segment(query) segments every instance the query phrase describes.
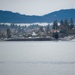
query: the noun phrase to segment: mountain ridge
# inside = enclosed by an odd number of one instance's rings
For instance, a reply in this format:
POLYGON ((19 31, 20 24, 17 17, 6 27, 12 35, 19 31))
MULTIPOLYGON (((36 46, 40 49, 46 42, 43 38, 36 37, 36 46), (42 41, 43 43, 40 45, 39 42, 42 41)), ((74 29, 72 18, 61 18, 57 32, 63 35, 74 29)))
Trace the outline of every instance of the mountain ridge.
POLYGON ((49 23, 54 21, 55 20, 60 21, 62 19, 63 20, 67 18, 68 19, 69 19, 73 18, 75 21, 75 9, 64 9, 56 11, 43 15, 44 16, 41 16, 31 15, 33 16, 29 15, 28 15, 17 13, 15 13, 10 11, 6 11, 0 10, 0 23, 32 23, 41 22, 39 23, 45 22, 49 23))

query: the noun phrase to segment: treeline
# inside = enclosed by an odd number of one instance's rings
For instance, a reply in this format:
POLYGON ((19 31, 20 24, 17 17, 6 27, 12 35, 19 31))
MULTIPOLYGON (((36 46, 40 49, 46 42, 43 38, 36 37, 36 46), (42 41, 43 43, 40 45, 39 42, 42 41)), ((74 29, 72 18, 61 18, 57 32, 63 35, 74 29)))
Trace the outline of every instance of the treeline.
MULTIPOLYGON (((68 28, 73 29, 74 27, 74 22, 72 18, 71 18, 69 22, 67 19, 63 20, 60 21, 60 26, 58 26, 58 23, 56 19, 53 23, 53 29, 57 29, 61 26, 68 27, 68 28)), ((61 27, 61 28, 62 28, 63 27, 61 27)))
POLYGON ((70 35, 74 35, 75 33, 75 24, 73 19, 71 18, 70 20, 64 19, 66 20, 61 20, 59 24, 59 26, 57 21, 56 19, 53 23, 53 27, 52 28, 56 30, 59 30, 62 37, 70 35))
POLYGON ((54 37, 54 35, 58 36, 55 34, 57 32, 59 36, 60 37, 64 37, 70 35, 75 35, 75 24, 73 18, 69 19, 71 20, 64 19, 66 20, 60 20, 60 22, 59 22, 56 20, 55 19, 52 25, 49 24, 45 26, 41 26, 37 24, 38 25, 34 25, 26 26, 27 25, 23 26, 18 25, 20 26, 15 25, 17 24, 12 24, 12 23, 9 25, 4 24, 0 24, 0 38, 11 38, 11 36, 15 35, 19 36, 20 35, 24 35, 22 36, 27 37, 32 36, 33 31, 34 32, 38 35, 36 36, 43 37, 49 36, 54 37))

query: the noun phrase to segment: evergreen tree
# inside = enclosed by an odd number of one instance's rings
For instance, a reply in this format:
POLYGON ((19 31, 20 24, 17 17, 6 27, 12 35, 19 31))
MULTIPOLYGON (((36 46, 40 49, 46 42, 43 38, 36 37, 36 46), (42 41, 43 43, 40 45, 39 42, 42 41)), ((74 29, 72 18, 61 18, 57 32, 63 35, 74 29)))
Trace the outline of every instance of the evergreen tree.
POLYGON ((64 23, 62 19, 60 22, 60 27, 59 25, 60 31, 60 33, 65 33, 64 23))
POLYGON ((7 38, 11 38, 11 32, 9 28, 7 28, 7 38))
POLYGON ((70 24, 70 28, 73 29, 74 27, 74 23, 72 18, 71 17, 70 24))
POLYGON ((64 22, 65 34, 67 37, 70 33, 70 28, 69 23, 67 19, 65 19, 64 22))
POLYGON ((58 29, 58 24, 56 19, 53 23, 53 29, 58 29))
POLYGON ((64 25, 64 23, 62 19, 60 22, 60 25, 64 25))
POLYGON ((11 23, 10 27, 13 29, 15 27, 14 23, 11 23))
POLYGON ((59 36, 58 32, 54 33, 53 32, 53 37, 56 39, 60 38, 59 37, 59 36))
POLYGON ((43 27, 44 26, 40 26, 39 31, 44 32, 43 27))
POLYGON ((64 26, 69 26, 68 20, 66 18, 64 21, 64 26))

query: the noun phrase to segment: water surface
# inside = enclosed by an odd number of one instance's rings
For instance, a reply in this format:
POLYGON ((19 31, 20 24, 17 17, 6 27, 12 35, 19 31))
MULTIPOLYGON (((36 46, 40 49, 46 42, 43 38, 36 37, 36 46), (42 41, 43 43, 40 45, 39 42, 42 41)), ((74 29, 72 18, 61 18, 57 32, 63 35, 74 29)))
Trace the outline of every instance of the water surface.
POLYGON ((24 42, 26 41, 22 42, 0 42, 0 75, 75 75, 75 42, 73 41, 64 41, 66 42, 58 41, 53 41, 55 42, 49 41, 34 41, 26 42, 28 41, 24 42))

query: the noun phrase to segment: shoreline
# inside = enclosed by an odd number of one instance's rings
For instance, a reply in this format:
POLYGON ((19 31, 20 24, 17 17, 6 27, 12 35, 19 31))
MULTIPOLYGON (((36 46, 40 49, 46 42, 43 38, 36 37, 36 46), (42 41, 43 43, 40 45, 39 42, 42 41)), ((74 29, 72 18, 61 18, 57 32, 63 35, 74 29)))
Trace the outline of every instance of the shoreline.
POLYGON ((5 41, 52 41, 54 39, 48 38, 11 38, 4 40, 5 41))
POLYGON ((4 38, 0 39, 0 41, 67 41, 74 40, 75 38, 75 36, 67 36, 65 37, 56 39, 52 37, 44 38, 45 37, 36 38, 38 37, 26 38, 20 38, 22 37, 18 38, 19 37, 15 38, 8 38, 2 39, 4 38))

